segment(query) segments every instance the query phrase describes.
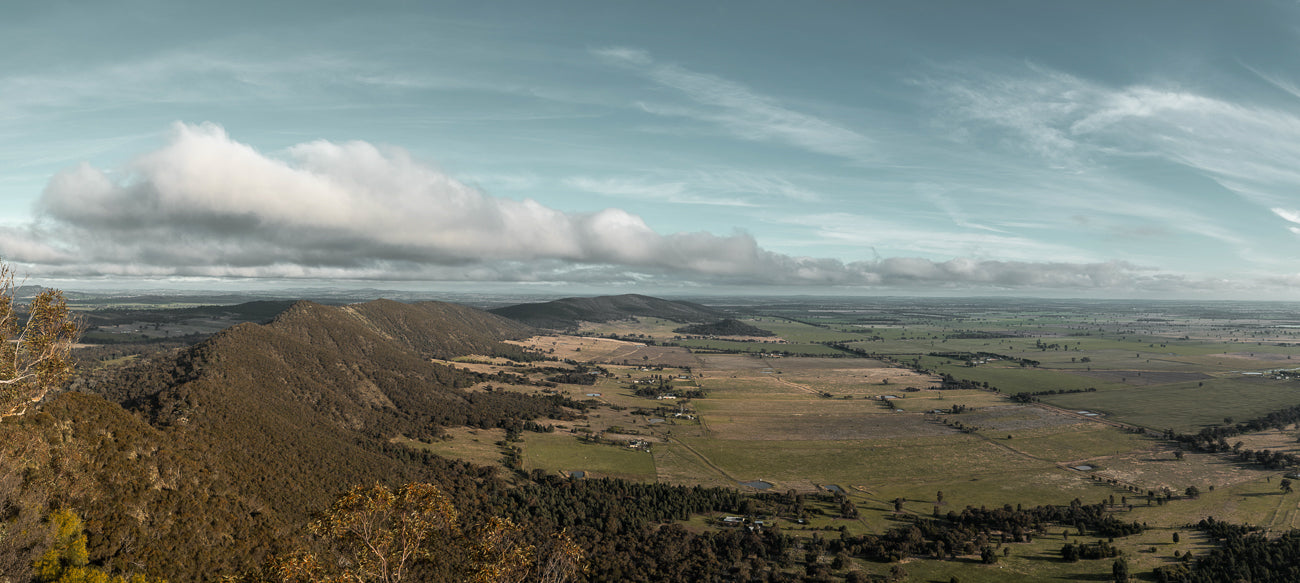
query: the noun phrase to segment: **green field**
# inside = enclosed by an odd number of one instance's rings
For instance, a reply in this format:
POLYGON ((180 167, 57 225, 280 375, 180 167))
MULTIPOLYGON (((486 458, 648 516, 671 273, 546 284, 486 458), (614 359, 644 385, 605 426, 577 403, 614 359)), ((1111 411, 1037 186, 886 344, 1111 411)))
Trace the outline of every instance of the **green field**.
MULTIPOLYGON (((644 351, 642 362, 615 367, 593 387, 562 387, 564 394, 601 393, 595 409, 555 433, 523 435, 523 468, 664 482, 753 489, 740 483, 761 480, 778 492, 825 493, 828 487, 841 488, 862 514, 856 519, 839 518, 832 504, 798 524, 789 517, 772 517, 794 536, 882 533, 901 524, 893 500, 902 499, 903 515, 930 516, 970 505, 992 507, 1111 501, 1118 518, 1150 523, 1148 532, 1115 540, 1136 574, 1170 563, 1174 551, 1206 553, 1214 544, 1184 526, 1207 516, 1268 526, 1275 533, 1300 526, 1300 495, 1283 496, 1278 488, 1281 470, 1242 465, 1223 455, 1184 451, 1158 436, 1166 429, 1191 433, 1231 418, 1237 423, 1300 404, 1300 385, 1270 370, 1300 368, 1300 335, 1270 323, 1289 316, 1285 309, 1258 315, 1243 305, 967 301, 954 306, 941 301, 863 300, 756 307, 743 321, 778 334, 786 343, 674 338, 676 323, 649 319, 603 324, 586 330, 677 343, 695 354, 644 351), (683 385, 704 389, 705 398, 664 401, 635 396, 633 381, 653 374, 686 375, 686 369, 644 370, 657 355, 693 364, 683 385), (571 428, 612 439, 652 439, 649 453, 622 446, 581 442, 571 428), (1203 495, 1157 505, 1147 491, 1182 492, 1192 485, 1203 495), (941 374, 980 387, 941 390, 941 374), (841 342, 879 358, 861 358, 823 343, 841 342), (990 353, 996 359, 940 357, 930 353, 990 353), (1014 403, 1011 394, 1039 393, 1040 403, 1014 403), (1181 531, 1183 542, 1173 545, 1170 534, 1181 531), (803 356, 773 357, 773 351, 803 356)), ((1110 560, 1061 562, 1062 529, 1053 527, 1030 542, 998 545, 1010 551, 995 565, 981 565, 977 556, 946 560, 911 556, 901 567, 916 581, 1093 581, 1109 579, 1110 560)), ((590 338, 576 340, 566 357, 599 361, 607 351, 590 338)), ((1281 450, 1298 428, 1289 427, 1250 442, 1281 450)), ((885 577, 894 565, 854 561, 854 569, 885 577)), ((706 516, 685 521, 692 529, 713 529, 706 516)))
POLYGON ((583 443, 572 435, 560 433, 541 434, 529 433, 525 437, 522 447, 525 470, 540 469, 566 473, 582 471, 593 477, 615 477, 641 481, 656 481, 654 458, 651 454, 612 445, 583 443))
POLYGON ((1225 417, 1244 420, 1264 415, 1272 411, 1300 404, 1300 387, 1290 382, 1248 377, 1236 377, 1198 382, 1142 387, 1113 388, 1103 391, 1041 397, 1046 402, 1067 408, 1092 410, 1105 413, 1117 420, 1157 429, 1171 428, 1181 432, 1194 432, 1205 426, 1221 424, 1225 417))

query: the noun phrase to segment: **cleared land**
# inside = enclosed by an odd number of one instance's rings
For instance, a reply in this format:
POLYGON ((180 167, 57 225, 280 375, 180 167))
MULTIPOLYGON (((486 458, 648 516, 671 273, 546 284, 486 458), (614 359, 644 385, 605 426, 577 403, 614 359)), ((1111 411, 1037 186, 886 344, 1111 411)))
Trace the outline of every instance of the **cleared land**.
MULTIPOLYGON (((1174 562, 1173 551, 1206 553, 1214 544, 1185 526, 1207 516, 1267 526, 1274 533, 1300 526, 1300 494, 1284 495, 1278 487, 1284 471, 1240 464, 1229 456, 1185 451, 1160 437, 1166 428, 1183 433, 1250 419, 1300 404, 1300 388, 1286 370, 1300 358, 1300 331, 1271 325, 1281 315, 1243 317, 1250 305, 1035 305, 972 301, 954 307, 940 301, 904 305, 862 299, 855 304, 783 304, 761 308, 744 322, 775 332, 784 343, 713 339, 682 341, 671 330, 681 324, 645 318, 583 327, 584 334, 617 335, 625 340, 558 336, 536 338, 524 344, 552 357, 599 365, 610 374, 590 386, 563 385, 552 390, 594 405, 576 420, 559 422, 555 433, 523 435, 523 468, 752 489, 739 483, 764 480, 775 490, 821 493, 840 488, 862 513, 857 519, 839 518, 831 505, 802 523, 776 517, 786 534, 880 533, 901 524, 893 501, 903 499, 902 515, 926 516, 963 507, 1107 502, 1119 520, 1150 523, 1146 533, 1115 539, 1135 574, 1174 562), (1042 403, 1019 403, 1009 396, 1025 392, 1042 403), (966 388, 939 390, 945 376, 966 388), (1201 491, 1197 500, 1180 496, 1190 485, 1201 491), (1175 499, 1165 502, 1146 495, 1168 491, 1175 499), (839 341, 858 355, 824 343, 839 341), (684 397, 697 389, 703 398, 684 397)), ((1110 560, 1065 563, 1058 558, 1064 539, 1058 531, 1025 543, 1006 543, 1011 552, 995 565, 981 565, 975 556, 946 561, 914 556, 902 564, 913 580, 1011 581, 1106 580, 1110 560)), ((1248 449, 1300 454, 1296 426, 1228 438, 1248 449)), ((433 447, 483 459, 502 456, 499 448, 456 438, 433 447)), ((885 577, 892 565, 854 561, 854 568, 885 577)), ((687 521, 689 528, 712 528, 699 516, 687 521)), ((1096 539, 1071 535, 1071 543, 1096 539)))

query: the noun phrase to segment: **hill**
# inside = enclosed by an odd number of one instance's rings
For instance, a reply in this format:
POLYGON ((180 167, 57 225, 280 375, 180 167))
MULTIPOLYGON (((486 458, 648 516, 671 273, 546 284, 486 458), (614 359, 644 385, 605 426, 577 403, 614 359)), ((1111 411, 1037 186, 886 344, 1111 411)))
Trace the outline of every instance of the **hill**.
POLYGON ((99 535, 91 538, 91 556, 104 560, 146 564, 175 580, 211 580, 215 565, 251 565, 297 528, 347 486, 376 481, 447 481, 446 473, 459 464, 391 446, 388 439, 400 435, 432 440, 450 425, 517 428, 528 419, 563 415, 562 399, 537 397, 515 392, 468 392, 462 389, 481 381, 510 382, 433 363, 430 358, 474 354, 520 355, 518 348, 500 342, 531 333, 523 325, 471 308, 433 302, 412 305, 377 301, 340 308, 299 301, 267 324, 240 323, 192 347, 151 357, 122 368, 96 371, 74 385, 84 395, 65 394, 44 407, 48 425, 62 427, 58 442, 73 439, 84 446, 74 459, 87 459, 79 471, 87 488, 72 493, 66 503, 82 510, 99 535), (121 542, 161 536, 168 544, 131 545, 121 542), (183 523, 183 516, 205 516, 202 530, 183 523))
POLYGON ((568 298, 542 303, 522 304, 489 310, 491 313, 532 326, 542 328, 563 329, 576 327, 580 321, 603 322, 627 319, 634 317, 654 317, 680 322, 698 322, 717 319, 723 315, 721 311, 695 303, 683 301, 673 301, 636 294, 626 294, 615 296, 603 296, 588 298, 568 298))
MULTIPOLYGON (((300 301, 267 324, 240 323, 194 346, 144 358, 122 367, 96 370, 30 415, 0 420, 0 542, 0 583, 24 582, 34 559, 53 544, 54 534, 45 519, 53 509, 72 508, 85 519, 89 564, 118 573, 140 572, 174 581, 215 581, 257 568, 266 557, 310 545, 326 553, 330 548, 306 535, 305 525, 350 486, 431 481, 448 495, 466 526, 502 516, 520 526, 521 547, 546 548, 555 532, 567 531, 587 552, 585 581, 728 581, 755 556, 776 556, 791 544, 787 536, 735 532, 697 533, 668 523, 704 513, 739 513, 747 507, 737 490, 599 479, 574 480, 542 472, 503 472, 392 444, 395 435, 432 439, 447 425, 507 428, 508 434, 541 429, 542 417, 571 418, 586 406, 563 398, 508 391, 465 391, 467 386, 488 381, 498 386, 524 380, 508 373, 485 375, 433 363, 430 354, 496 353, 502 339, 531 331, 494 315, 455 306, 376 302, 335 308, 300 301)), ((460 581, 463 573, 441 573, 442 556, 411 581, 460 581)), ((778 567, 760 566, 774 575, 778 567)))
POLYGON ((776 336, 773 332, 766 330, 732 319, 724 319, 713 323, 688 325, 673 330, 677 333, 694 335, 715 336, 736 336, 767 337, 776 336))

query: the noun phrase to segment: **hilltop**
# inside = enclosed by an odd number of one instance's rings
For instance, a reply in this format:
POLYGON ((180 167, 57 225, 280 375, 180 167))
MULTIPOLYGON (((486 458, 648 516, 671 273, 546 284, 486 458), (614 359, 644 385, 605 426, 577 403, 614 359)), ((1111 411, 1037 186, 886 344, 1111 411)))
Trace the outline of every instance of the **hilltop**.
POLYGON ((542 303, 522 304, 489 310, 491 313, 538 328, 563 329, 576 327, 581 322, 604 322, 629 319, 635 317, 653 317, 679 322, 699 322, 717 319, 724 314, 719 310, 691 302, 666 300, 637 294, 585 298, 568 298, 542 303))
POLYGON ((773 337, 775 333, 732 319, 724 319, 713 323, 689 325, 674 329, 674 333, 709 336, 736 336, 759 337, 773 337))

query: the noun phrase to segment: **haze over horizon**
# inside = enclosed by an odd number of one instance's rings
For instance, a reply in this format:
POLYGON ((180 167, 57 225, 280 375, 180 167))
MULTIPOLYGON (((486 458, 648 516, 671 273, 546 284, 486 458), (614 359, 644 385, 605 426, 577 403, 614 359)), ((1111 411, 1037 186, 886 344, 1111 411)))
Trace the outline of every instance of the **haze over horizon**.
POLYGON ((652 3, 274 3, 229 2, 211 6, 137 1, 6 6, 0 24, 0 188, 0 254, 33 282, 70 288, 331 286, 705 294, 732 290, 819 295, 914 294, 1300 300, 1300 61, 1300 6, 1293 2, 1225 3, 652 3))

